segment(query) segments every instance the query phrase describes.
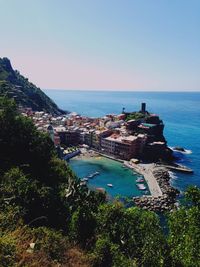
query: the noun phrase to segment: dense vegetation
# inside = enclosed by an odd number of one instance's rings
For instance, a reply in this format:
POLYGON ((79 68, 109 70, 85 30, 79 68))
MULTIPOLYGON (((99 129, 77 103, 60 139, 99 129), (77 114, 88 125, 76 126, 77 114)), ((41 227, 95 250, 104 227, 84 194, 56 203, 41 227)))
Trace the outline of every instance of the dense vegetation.
POLYGON ((146 115, 140 112, 135 112, 128 114, 126 118, 126 121, 133 120, 137 120, 142 119, 146 117, 146 115))
POLYGON ((0 94, 12 98, 14 98, 17 104, 23 107, 30 107, 34 110, 39 111, 45 111, 49 113, 58 114, 64 113, 59 109, 55 103, 38 88, 33 84, 28 81, 28 79, 23 77, 18 71, 14 71, 8 58, 0 58, 0 94))
POLYGON ((18 114, 14 102, 3 97, 0 101, 0 266, 92 266, 97 267, 103 266, 107 267, 112 266, 126 267, 133 266, 167 266, 189 266, 193 267, 200 266, 200 190, 194 187, 188 190, 186 195, 188 202, 178 210, 168 215, 168 233, 165 235, 160 225, 159 217, 153 212, 145 211, 135 207, 125 208, 120 202, 107 203, 103 194, 90 191, 87 187, 81 186, 78 180, 74 175, 68 165, 57 157, 53 144, 48 136, 38 132, 30 120, 18 114))

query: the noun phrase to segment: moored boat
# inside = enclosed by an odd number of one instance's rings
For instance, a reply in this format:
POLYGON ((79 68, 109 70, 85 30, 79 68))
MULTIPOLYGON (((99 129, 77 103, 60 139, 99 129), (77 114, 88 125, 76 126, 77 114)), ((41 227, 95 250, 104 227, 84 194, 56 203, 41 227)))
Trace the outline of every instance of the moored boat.
POLYGON ((146 186, 143 184, 137 184, 137 186, 139 189, 140 190, 146 190, 146 186))
POLYGON ((87 182, 88 180, 88 178, 83 178, 82 177, 81 182, 87 182))
POLYGON ((107 184, 108 187, 113 187, 113 184, 107 184))
POLYGON ((93 178, 95 176, 100 174, 101 173, 97 171, 87 176, 89 178, 93 178))
POLYGON ((81 180, 80 185, 85 186, 87 182, 88 181, 82 181, 81 180))
POLYGON ((138 183, 144 182, 144 179, 142 178, 137 178, 136 181, 138 183))

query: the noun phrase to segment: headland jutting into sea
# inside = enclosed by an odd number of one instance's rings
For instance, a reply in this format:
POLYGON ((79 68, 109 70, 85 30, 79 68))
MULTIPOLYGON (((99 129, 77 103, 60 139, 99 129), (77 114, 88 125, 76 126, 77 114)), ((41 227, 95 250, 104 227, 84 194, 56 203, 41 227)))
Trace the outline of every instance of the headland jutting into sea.
MULTIPOLYGON (((134 170, 143 176, 147 183, 151 194, 133 198, 134 203, 142 208, 157 211, 170 210, 176 207, 176 198, 179 192, 170 185, 170 177, 168 169, 171 169, 188 173, 193 171, 185 167, 174 163, 175 159, 173 155, 173 151, 167 146, 167 142, 163 134, 164 124, 158 115, 150 113, 146 110, 146 104, 142 102, 141 109, 137 112, 126 112, 124 107, 120 115, 110 114, 100 118, 93 118, 80 115, 76 113, 64 114, 59 116, 50 114, 43 112, 34 112, 29 108, 24 108, 20 111, 26 116, 30 116, 39 130, 48 132, 57 149, 60 156, 66 160, 76 156, 85 150, 95 151, 96 155, 99 155, 123 162, 125 166, 134 170)), ((146 188, 140 185, 139 188, 142 190, 146 188)), ((88 182, 85 179, 83 186, 88 182)))

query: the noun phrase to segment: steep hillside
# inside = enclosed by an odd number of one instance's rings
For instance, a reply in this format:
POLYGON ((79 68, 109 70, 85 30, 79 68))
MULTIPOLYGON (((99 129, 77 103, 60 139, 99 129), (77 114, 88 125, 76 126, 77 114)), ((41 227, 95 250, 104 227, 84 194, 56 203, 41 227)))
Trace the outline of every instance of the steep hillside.
POLYGON ((23 77, 17 70, 13 70, 9 58, 0 58, 0 95, 5 95, 10 98, 14 98, 17 104, 26 107, 31 107, 35 111, 45 111, 49 113, 57 114, 61 114, 65 113, 63 110, 59 109, 55 103, 40 89, 30 82, 29 82, 27 78, 23 77))

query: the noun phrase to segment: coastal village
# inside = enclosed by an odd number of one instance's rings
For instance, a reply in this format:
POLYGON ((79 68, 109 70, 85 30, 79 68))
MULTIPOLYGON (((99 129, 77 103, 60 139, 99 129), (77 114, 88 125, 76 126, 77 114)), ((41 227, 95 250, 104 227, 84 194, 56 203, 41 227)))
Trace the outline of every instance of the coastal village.
MULTIPOLYGON (((38 130, 48 132, 56 147, 63 147, 68 148, 81 145, 110 156, 120 159, 125 160, 145 158, 152 160, 159 159, 169 159, 171 156, 171 151, 167 148, 163 133, 164 126, 158 115, 150 113, 146 111, 146 104, 142 102, 141 110, 138 112, 132 112, 128 113, 124 111, 119 115, 109 114, 101 118, 92 118, 79 115, 74 112, 66 115, 56 116, 43 112, 34 112, 30 109, 23 109, 22 114, 31 117, 38 130)), ((69 158, 73 155, 71 149, 65 149, 63 152, 65 156, 69 158)))
MULTIPOLYGON (((110 114, 100 118, 93 118, 80 115, 74 112, 58 116, 43 112, 35 112, 30 108, 24 108, 20 110, 23 115, 31 118, 39 131, 47 132, 50 136, 61 158, 67 160, 77 155, 88 151, 123 162, 124 166, 134 170, 142 175, 147 183, 151 194, 132 198, 135 204, 145 209, 157 211, 171 210, 177 205, 176 198, 178 190, 172 187, 170 183, 170 176, 168 170, 165 165, 173 168, 173 154, 172 150, 167 147, 167 143, 163 135, 164 124, 158 115, 150 113, 146 110, 146 103, 141 103, 141 109, 137 112, 125 112, 124 107, 120 115, 110 114)), ((147 188, 138 181, 138 188, 144 190, 147 188)), ((112 187, 112 183, 107 185, 112 187)))

